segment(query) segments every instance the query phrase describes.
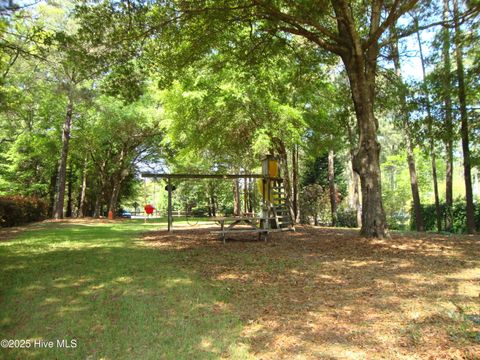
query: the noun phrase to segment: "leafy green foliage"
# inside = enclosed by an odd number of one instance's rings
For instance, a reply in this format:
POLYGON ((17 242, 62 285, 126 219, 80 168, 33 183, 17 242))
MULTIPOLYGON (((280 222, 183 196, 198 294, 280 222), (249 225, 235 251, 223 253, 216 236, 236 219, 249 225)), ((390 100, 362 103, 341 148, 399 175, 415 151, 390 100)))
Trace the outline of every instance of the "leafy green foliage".
MULTIPOLYGON (((457 233, 467 233, 466 222, 466 213, 465 200, 461 199, 456 199, 453 204, 452 211, 453 224, 452 228, 452 232, 457 233)), ((427 231, 437 231, 436 226, 436 215, 435 204, 431 204, 422 206, 422 209, 425 227, 427 231)), ((442 227, 445 228, 447 213, 447 208, 445 202, 441 202, 440 205, 442 220, 442 227)), ((475 208, 475 224, 477 228, 480 226, 480 206, 476 205, 475 208)), ((415 215, 413 209, 410 214, 410 229, 415 230, 415 215)))
POLYGON ((0 199, 0 227, 7 227, 16 226, 36 221, 44 220, 48 214, 48 207, 47 203, 38 198, 17 196, 6 197, 2 196, 0 199))

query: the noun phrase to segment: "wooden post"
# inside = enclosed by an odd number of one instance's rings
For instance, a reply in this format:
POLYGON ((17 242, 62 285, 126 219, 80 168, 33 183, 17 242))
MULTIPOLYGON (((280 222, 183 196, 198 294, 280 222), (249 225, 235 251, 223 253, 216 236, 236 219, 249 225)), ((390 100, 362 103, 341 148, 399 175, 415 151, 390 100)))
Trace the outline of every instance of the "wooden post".
POLYGON ((168 182, 167 186, 168 192, 168 203, 167 216, 168 230, 170 233, 173 229, 172 228, 172 189, 171 180, 169 176, 168 178, 168 182))

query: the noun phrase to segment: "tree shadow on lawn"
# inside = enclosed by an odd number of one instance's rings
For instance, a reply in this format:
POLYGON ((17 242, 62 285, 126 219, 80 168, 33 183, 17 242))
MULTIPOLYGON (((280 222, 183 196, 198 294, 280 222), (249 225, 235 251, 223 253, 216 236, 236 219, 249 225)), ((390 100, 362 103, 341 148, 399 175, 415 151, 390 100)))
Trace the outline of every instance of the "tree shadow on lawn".
POLYGON ((260 358, 291 358, 297 356, 312 358, 346 358, 420 356, 472 358, 480 352, 479 343, 461 329, 474 326, 458 316, 458 310, 479 313, 478 296, 480 292, 478 251, 479 237, 455 236, 446 237, 433 234, 394 234, 390 240, 359 239, 357 231, 301 227, 294 233, 273 234, 269 242, 252 241, 253 235, 240 235, 238 240, 224 245, 206 230, 177 231, 172 234, 163 231, 146 233, 144 237, 146 245, 165 251, 175 249, 184 256, 179 259, 182 267, 228 289, 231 295, 230 302, 245 324, 242 334, 249 343, 253 353, 260 358))
POLYGON ((74 349, 40 349, 32 347, 25 349, 0 349, 0 358, 25 358, 130 359, 134 358, 149 359, 201 359, 218 358, 226 354, 242 357, 247 352, 238 341, 241 330, 241 323, 238 317, 229 310, 226 302, 228 291, 203 280, 192 272, 177 266, 184 256, 177 251, 160 252, 156 249, 135 245, 131 238, 139 235, 138 231, 117 231, 113 228, 103 227, 92 229, 80 226, 72 226, 60 233, 55 225, 49 226, 43 231, 24 236, 0 247, 0 339, 40 339, 44 340, 77 339, 78 347, 74 349))

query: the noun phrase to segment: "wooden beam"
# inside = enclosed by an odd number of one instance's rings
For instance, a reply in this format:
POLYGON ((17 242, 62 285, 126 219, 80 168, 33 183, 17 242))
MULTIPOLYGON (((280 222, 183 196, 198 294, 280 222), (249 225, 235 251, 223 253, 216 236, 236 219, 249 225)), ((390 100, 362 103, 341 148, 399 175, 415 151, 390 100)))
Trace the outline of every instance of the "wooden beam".
MULTIPOLYGON (((144 178, 155 178, 178 179, 224 179, 259 178, 267 178, 263 175, 259 174, 190 174, 186 173, 180 174, 151 173, 143 173, 140 175, 144 178)), ((270 177, 269 179, 274 180, 281 180, 281 178, 270 177)))

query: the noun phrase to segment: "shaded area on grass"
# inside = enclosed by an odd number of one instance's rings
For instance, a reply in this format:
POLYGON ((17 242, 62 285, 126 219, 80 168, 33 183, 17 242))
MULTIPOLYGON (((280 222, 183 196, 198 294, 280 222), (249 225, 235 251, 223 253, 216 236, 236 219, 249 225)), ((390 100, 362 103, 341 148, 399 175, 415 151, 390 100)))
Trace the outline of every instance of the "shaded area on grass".
POLYGON ((242 334, 250 342, 252 352, 259 358, 291 358, 296 356, 310 358, 398 358, 416 356, 438 358, 474 358, 480 351, 477 334, 480 328, 465 317, 463 313, 480 314, 479 294, 480 288, 479 237, 395 234, 391 240, 360 239, 356 231, 302 227, 295 233, 272 234, 270 243, 257 242, 252 235, 237 235, 224 246, 206 230, 146 233, 144 238, 146 246, 158 248, 161 252, 175 249, 183 254, 182 268, 199 274, 202 278, 227 287, 231 294, 231 304, 246 325, 242 334))

